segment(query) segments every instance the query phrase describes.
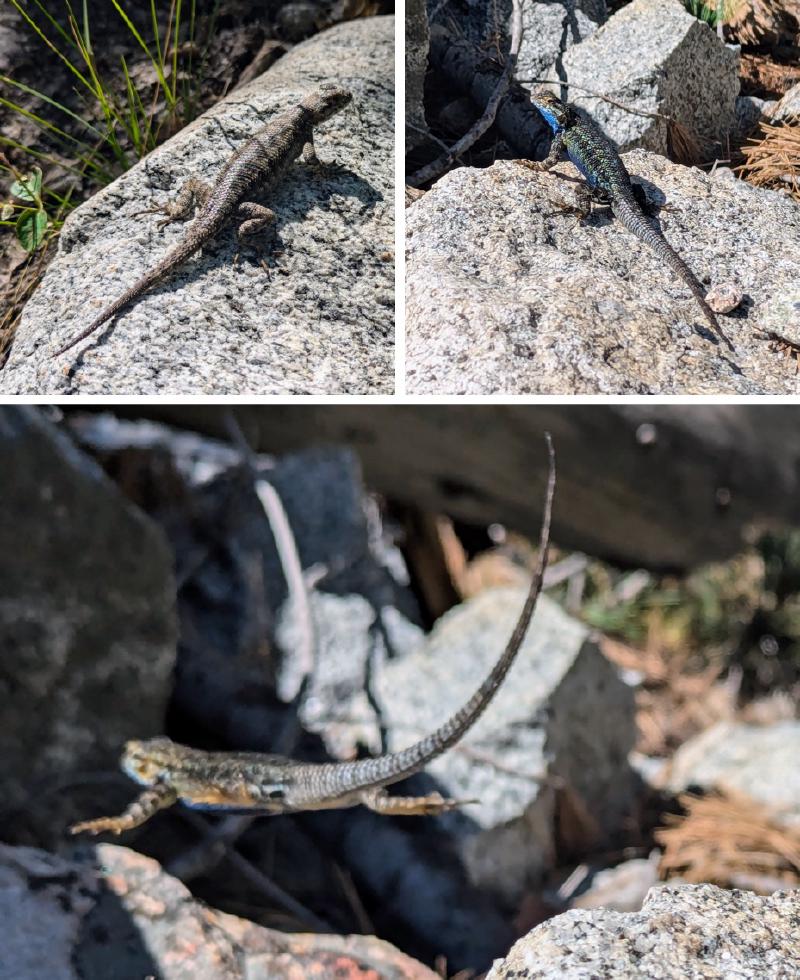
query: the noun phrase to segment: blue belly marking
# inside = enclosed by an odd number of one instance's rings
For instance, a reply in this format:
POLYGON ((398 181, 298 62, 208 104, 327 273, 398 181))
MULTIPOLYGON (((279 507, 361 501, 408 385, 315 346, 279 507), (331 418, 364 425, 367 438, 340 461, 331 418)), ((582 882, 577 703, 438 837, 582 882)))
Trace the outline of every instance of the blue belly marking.
POLYGON ((568 148, 567 153, 569 158, 584 177, 589 185, 594 189, 598 183, 598 177, 590 171, 587 166, 578 154, 568 148))

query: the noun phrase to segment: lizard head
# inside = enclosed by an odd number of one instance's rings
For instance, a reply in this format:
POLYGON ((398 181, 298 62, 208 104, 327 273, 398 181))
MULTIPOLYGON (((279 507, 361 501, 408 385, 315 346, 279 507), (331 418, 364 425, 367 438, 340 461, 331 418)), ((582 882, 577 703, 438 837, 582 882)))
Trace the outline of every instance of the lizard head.
POLYGON ((338 112, 352 100, 352 93, 338 84, 330 82, 324 82, 317 89, 304 99, 302 103, 315 114, 317 121, 321 122, 326 120, 338 112))
POLYGON ((552 129, 555 134, 567 128, 572 111, 570 107, 563 102, 547 89, 541 88, 534 91, 531 95, 531 100, 552 129))
POLYGON ((126 743, 120 762, 121 768, 134 780, 142 785, 151 786, 155 784, 169 768, 175 757, 175 744, 167 737, 158 737, 143 741, 130 741, 126 743))

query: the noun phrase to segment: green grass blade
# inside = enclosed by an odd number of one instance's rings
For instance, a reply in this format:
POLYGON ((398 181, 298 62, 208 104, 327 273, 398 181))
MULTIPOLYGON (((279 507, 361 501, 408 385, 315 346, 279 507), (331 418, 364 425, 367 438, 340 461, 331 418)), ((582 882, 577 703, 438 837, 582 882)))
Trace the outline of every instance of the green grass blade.
MULTIPOLYGON (((81 83, 84 86, 94 93, 90 82, 54 44, 43 32, 36 23, 28 14, 20 4, 18 0, 11 0, 12 4, 40 38, 51 50, 66 66, 81 83)), ((64 33, 59 27, 59 33, 64 33)), ((38 0, 33 1, 38 5, 38 0)), ((74 45, 74 41, 69 42, 74 45)))
MULTIPOLYGON (((68 116, 98 137, 103 135, 100 130, 64 105, 35 89, 4 75, 0 75, 0 83, 4 83, 35 97, 40 100, 54 107, 68 116)), ((76 137, 69 137, 77 142, 79 141, 76 137)))
POLYGON ((150 0, 150 7, 152 26, 153 37, 155 42, 158 61, 163 67, 163 56, 158 27, 157 13, 155 0, 150 0))
POLYGON ((165 95, 170 109, 174 107, 174 100, 171 96, 171 93, 164 74, 162 65, 152 54, 148 46, 130 19, 130 18, 120 5, 119 0, 110 0, 113 6, 125 23, 132 35, 150 60, 156 73, 165 95))
MULTIPOLYGON (((95 162, 93 158, 87 157, 80 158, 85 168, 81 169, 65 162, 49 153, 35 150, 10 138, 0 135, 0 146, 5 146, 21 151, 33 159, 40 160, 48 164, 57 166, 69 173, 73 174, 83 179, 87 170, 91 171, 99 182, 103 184, 111 182, 115 177, 112 173, 95 162)), ((0 170, 7 170, 4 166, 0 163, 0 170)))

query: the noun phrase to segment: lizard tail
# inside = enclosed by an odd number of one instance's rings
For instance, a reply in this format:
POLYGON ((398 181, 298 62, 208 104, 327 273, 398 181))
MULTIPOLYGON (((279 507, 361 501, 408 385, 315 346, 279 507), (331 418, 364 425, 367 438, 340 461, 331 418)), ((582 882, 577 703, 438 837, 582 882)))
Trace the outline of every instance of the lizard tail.
POLYGON ((151 269, 107 307, 81 332, 72 338, 51 356, 57 358, 100 328, 105 323, 111 319, 130 303, 154 285, 172 270, 182 263, 201 247, 194 234, 191 240, 183 240, 167 253, 161 261, 151 269))
POLYGON ((555 484, 555 456, 549 432, 546 436, 548 452, 549 469, 540 537, 538 564, 521 613, 504 651, 485 680, 466 704, 437 730, 406 749, 390 755, 356 761, 349 764, 345 774, 341 763, 332 766, 330 775, 343 776, 344 788, 352 788, 355 783, 359 790, 392 784, 418 771, 458 741, 482 714, 506 676, 519 651, 528 628, 541 590, 548 557, 551 516, 555 484))
POLYGON ((733 353, 735 348, 720 326, 715 315, 706 301, 704 292, 700 284, 690 269, 664 237, 657 233, 645 218, 641 216, 633 202, 620 201, 612 204, 612 211, 625 227, 654 251, 656 255, 663 257, 671 268, 684 282, 690 289, 713 330, 733 353))

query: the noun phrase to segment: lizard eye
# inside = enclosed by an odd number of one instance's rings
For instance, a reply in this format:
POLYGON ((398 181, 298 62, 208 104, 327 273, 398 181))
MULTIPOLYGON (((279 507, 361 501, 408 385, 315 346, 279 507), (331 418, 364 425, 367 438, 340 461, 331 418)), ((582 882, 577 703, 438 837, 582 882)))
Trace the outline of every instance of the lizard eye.
POLYGON ((285 790, 278 788, 267 791, 266 797, 269 799, 279 800, 285 798, 285 790))

